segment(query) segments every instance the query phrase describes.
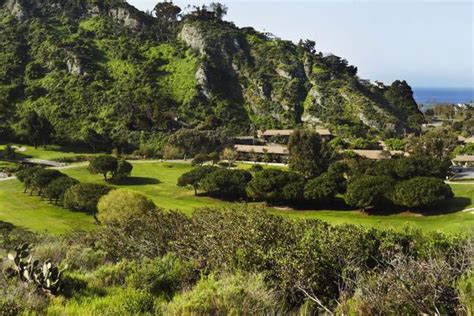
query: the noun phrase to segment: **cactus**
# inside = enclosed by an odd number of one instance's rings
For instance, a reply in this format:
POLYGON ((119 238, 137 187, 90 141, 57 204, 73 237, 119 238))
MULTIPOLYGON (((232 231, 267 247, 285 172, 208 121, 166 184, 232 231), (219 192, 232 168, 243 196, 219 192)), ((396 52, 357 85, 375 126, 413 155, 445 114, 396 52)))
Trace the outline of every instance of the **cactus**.
POLYGON ((54 295, 59 292, 61 283, 61 276, 63 272, 49 260, 41 264, 37 259, 33 261, 30 255, 29 246, 28 244, 24 244, 15 249, 15 254, 8 254, 8 258, 13 262, 15 267, 14 271, 22 281, 29 283, 33 283, 42 291, 50 295, 54 295))

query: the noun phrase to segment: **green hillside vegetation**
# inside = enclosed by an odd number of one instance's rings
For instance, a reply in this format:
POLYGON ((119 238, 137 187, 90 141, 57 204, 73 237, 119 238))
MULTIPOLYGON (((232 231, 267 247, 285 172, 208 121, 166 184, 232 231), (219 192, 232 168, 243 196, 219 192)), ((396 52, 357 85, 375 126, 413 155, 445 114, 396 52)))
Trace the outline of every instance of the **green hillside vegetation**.
POLYGON ((185 126, 203 129, 227 128, 236 134, 245 134, 252 128, 289 128, 301 125, 313 125, 320 120, 344 137, 383 137, 419 130, 420 114, 413 99, 411 88, 403 81, 397 81, 389 86, 376 86, 362 82, 357 76, 357 69, 342 58, 317 52, 313 41, 301 41, 298 45, 248 28, 238 28, 208 8, 194 9, 179 18, 175 15, 160 17, 141 12, 121 1, 66 1, 50 0, 38 7, 34 1, 0 1, 0 137, 30 141, 25 129, 25 120, 33 110, 50 122, 54 129, 52 141, 61 144, 81 144, 96 148, 132 150, 185 126))

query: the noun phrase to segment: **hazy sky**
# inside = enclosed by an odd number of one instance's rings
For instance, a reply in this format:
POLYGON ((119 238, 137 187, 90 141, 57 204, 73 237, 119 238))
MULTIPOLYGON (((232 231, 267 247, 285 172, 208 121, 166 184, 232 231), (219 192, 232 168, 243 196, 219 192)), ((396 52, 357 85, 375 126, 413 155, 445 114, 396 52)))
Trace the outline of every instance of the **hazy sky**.
MULTIPOLYGON (((474 0, 449 1, 401 0, 374 0, 370 1, 346 0, 281 1, 261 0, 219 0, 228 6, 229 11, 225 19, 233 22, 240 27, 251 26, 260 31, 268 31, 282 38, 295 41, 308 38, 316 41, 318 51, 333 53, 347 59, 350 63, 358 67, 360 77, 373 80, 379 80, 389 83, 397 79, 405 79, 414 87, 474 87, 474 0)), ((153 8, 158 0, 127 0, 133 5, 142 10, 153 8)), ((183 8, 190 4, 204 4, 212 1, 199 0, 192 1, 173 1, 183 8)))

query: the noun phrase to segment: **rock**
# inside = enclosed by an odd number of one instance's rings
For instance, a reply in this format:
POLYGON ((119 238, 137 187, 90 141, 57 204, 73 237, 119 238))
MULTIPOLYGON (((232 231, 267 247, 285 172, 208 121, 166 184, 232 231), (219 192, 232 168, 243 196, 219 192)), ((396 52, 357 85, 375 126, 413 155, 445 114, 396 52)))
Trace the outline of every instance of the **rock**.
POLYGON ((136 19, 131 16, 131 12, 124 8, 118 7, 120 8, 110 9, 109 11, 109 15, 115 19, 122 22, 124 26, 128 27, 134 30, 137 30, 141 28, 141 23, 136 19))
POLYGON ((202 33, 199 28, 191 24, 185 24, 182 29, 179 35, 179 39, 183 41, 190 47, 194 50, 198 51, 202 55, 206 55, 206 42, 204 37, 202 33))

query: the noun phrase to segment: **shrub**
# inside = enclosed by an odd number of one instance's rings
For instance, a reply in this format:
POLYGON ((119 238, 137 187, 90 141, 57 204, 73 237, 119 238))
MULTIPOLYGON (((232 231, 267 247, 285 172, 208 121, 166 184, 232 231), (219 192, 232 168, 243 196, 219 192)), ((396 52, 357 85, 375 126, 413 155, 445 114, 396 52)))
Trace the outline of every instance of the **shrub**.
POLYGON ((454 195, 449 185, 446 184, 441 180, 437 178, 421 177, 417 177, 409 180, 399 182, 395 187, 391 196, 394 203, 401 206, 412 208, 422 208, 432 206, 439 201, 452 198, 454 195))
POLYGON ((64 195, 63 202, 64 207, 74 210, 81 211, 89 212, 95 215, 97 209, 97 205, 100 198, 108 193, 111 189, 110 187, 105 185, 99 184, 84 183, 73 186, 66 191, 64 195))
POLYGON ((217 170, 217 167, 209 166, 199 166, 186 173, 182 174, 178 180, 177 185, 181 187, 191 186, 194 190, 196 196, 197 194, 197 190, 200 188, 202 180, 209 174, 217 170))
POLYGON ((392 178, 385 176, 360 176, 349 182, 345 197, 346 203, 352 206, 364 209, 365 210, 369 208, 379 208, 383 206, 386 206, 389 201, 388 197, 393 189, 395 182, 392 178))
POLYGON ((127 221, 134 217, 140 216, 146 213, 153 212, 156 208, 155 204, 147 197, 139 193, 126 189, 112 190, 107 194, 101 197, 97 206, 99 220, 104 223, 116 221, 127 221))
POLYGON ((252 175, 248 171, 227 169, 218 169, 213 172, 208 174, 201 182, 201 189, 209 195, 220 198, 233 199, 246 198, 246 184, 252 179, 252 175))
POLYGON ((255 173, 256 172, 262 171, 263 170, 263 166, 259 164, 253 164, 250 169, 250 171, 255 173))
POLYGON ((217 279, 213 274, 200 280, 196 286, 190 291, 177 296, 164 308, 164 314, 177 315, 186 315, 190 314, 203 315, 235 315, 239 314, 248 315, 278 314, 280 308, 276 293, 267 287, 264 282, 262 276, 258 275, 237 274, 235 275, 230 275, 217 279))
POLYGON ((125 178, 130 176, 133 169, 133 165, 127 161, 123 159, 122 159, 118 161, 117 169, 114 171, 113 172, 113 179, 116 180, 121 180, 125 178))
POLYGON ((118 167, 118 161, 116 157, 108 155, 101 155, 96 157, 95 157, 90 160, 89 167, 88 169, 91 174, 102 174, 105 180, 107 180, 107 175, 116 171, 118 167))
POLYGON ((260 200, 265 201, 271 204, 276 204, 292 202, 301 200, 303 198, 304 186, 304 181, 303 177, 293 172, 289 172, 277 169, 266 169, 256 173, 253 179, 249 183, 247 187, 247 193, 249 197, 255 200, 260 200))

